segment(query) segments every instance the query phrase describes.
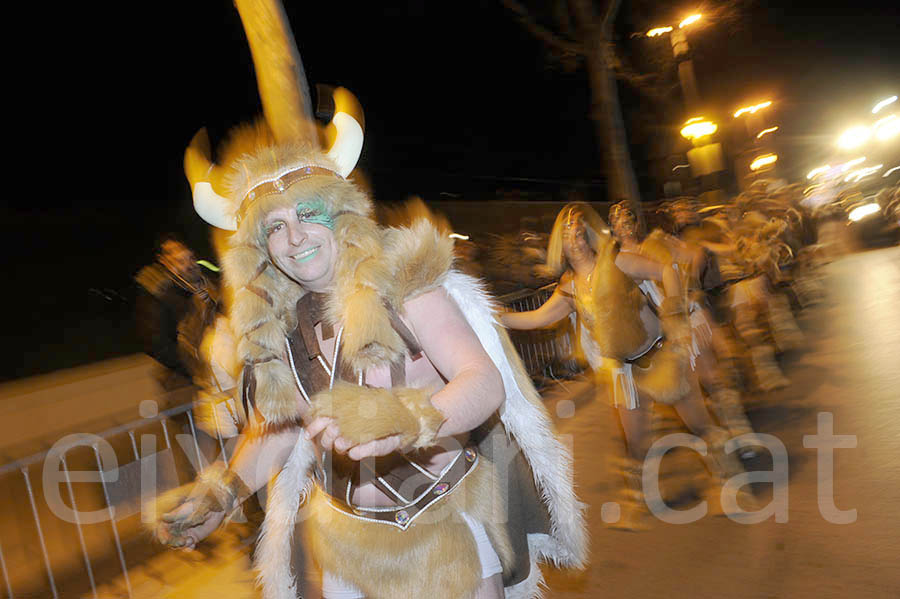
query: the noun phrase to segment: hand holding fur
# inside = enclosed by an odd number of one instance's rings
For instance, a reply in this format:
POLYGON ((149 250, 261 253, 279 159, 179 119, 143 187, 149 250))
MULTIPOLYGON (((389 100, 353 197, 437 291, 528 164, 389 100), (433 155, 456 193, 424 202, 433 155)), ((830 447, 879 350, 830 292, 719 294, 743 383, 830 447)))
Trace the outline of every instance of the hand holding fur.
POLYGON ((388 389, 365 387, 339 382, 332 390, 321 392, 312 398, 312 414, 313 418, 324 417, 334 419, 342 437, 356 446, 393 435, 399 435, 402 447, 422 448, 432 445, 439 429, 445 418, 430 402, 430 393, 423 389, 401 388, 388 389))
POLYGON ((153 532, 159 541, 172 547, 191 546, 215 530, 227 514, 231 513, 251 492, 239 477, 219 461, 202 471, 194 483, 180 487, 158 498, 153 513, 162 513, 154 523, 153 532))

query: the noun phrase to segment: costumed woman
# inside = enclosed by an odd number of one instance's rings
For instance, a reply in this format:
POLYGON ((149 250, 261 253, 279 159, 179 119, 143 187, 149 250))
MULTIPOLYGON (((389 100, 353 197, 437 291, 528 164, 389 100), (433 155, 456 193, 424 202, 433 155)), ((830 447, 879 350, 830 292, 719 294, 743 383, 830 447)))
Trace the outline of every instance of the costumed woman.
POLYGON ((537 597, 541 580, 540 561, 581 568, 587 557, 582 505, 573 493, 571 456, 553 434, 551 422, 502 328, 495 324, 491 301, 478 281, 453 269, 453 242, 422 219, 408 228, 382 229, 372 219, 372 200, 348 179, 362 147, 362 112, 355 98, 341 87, 333 92, 332 142, 326 151, 318 146, 300 61, 280 3, 236 1, 252 49, 266 121, 238 130, 213 165, 200 135, 185 154, 197 212, 212 225, 235 231, 223 262, 225 278, 234 295, 230 316, 243 366, 239 389, 249 420, 234 458, 203 471, 194 486, 175 494, 176 507, 164 513, 155 530, 161 541, 176 547, 195 546, 249 495, 269 483, 266 515, 255 557, 265 598, 296 598, 301 565, 292 563, 292 551, 301 541, 323 571, 322 588, 325 598, 464 598, 537 597))
MULTIPOLYGON (((582 349, 600 384, 606 387, 613 406, 617 409, 625 433, 626 457, 622 468, 626 481, 623 515, 614 527, 635 530, 646 528, 649 523, 642 481, 643 465, 651 439, 652 403, 658 401, 674 405, 678 414, 692 432, 704 438, 708 445, 707 464, 713 478, 713 488, 718 491, 726 478, 743 471, 738 459, 724 451, 729 434, 713 423, 702 401, 697 381, 690 368, 688 349, 691 334, 678 274, 670 265, 658 263, 638 254, 620 252, 604 221, 587 203, 568 203, 558 215, 549 241, 547 270, 559 278, 559 284, 551 297, 535 311, 502 313, 500 320, 503 325, 515 329, 535 329, 549 326, 575 312, 580 322, 582 349), (652 308, 637 285, 644 280, 662 282, 666 297, 658 309, 652 308)), ((718 510, 717 493, 710 497, 714 510, 718 510)))
MULTIPOLYGON (((718 282, 715 262, 710 260, 711 254, 701 246, 680 240, 657 228, 641 241, 639 234, 637 220, 626 200, 611 206, 609 219, 614 237, 620 244, 622 252, 646 256, 661 264, 669 264, 678 273, 683 290, 687 290, 688 318, 691 329, 691 342, 688 348, 690 365, 710 397, 710 405, 720 424, 725 427, 733 438, 754 432, 744 411, 735 374, 722 369, 716 355, 716 348, 728 353, 730 344, 723 330, 714 319, 704 292, 704 287, 718 282)), ((665 300, 665 293, 658 282, 645 279, 638 284, 645 296, 659 309, 665 300)), ((752 457, 755 453, 751 445, 759 442, 752 436, 744 438, 740 452, 741 457, 752 457)))

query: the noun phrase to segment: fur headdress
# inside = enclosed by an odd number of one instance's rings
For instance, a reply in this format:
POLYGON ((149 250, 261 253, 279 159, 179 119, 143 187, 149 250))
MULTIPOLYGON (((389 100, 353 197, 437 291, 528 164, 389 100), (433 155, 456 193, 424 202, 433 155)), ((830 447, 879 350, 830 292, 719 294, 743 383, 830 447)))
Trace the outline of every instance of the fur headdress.
POLYGON ((361 152, 364 121, 360 105, 349 91, 339 87, 328 96, 334 116, 328 127, 320 130, 314 123, 302 64, 280 3, 236 1, 253 55, 265 119, 236 129, 219 153, 220 166, 211 161, 208 137, 203 129, 195 136, 185 154, 185 171, 193 189, 195 210, 210 224, 233 232, 223 258, 226 284, 234 298, 230 316, 240 359, 253 370, 258 408, 269 427, 297 422, 299 414, 291 371, 283 358, 286 336, 296 325, 295 304, 307 292, 274 265, 268 254, 263 226, 265 216, 275 208, 294 207, 301 202, 322 205, 333 223, 337 252, 335 286, 329 294, 325 318, 332 324, 345 321, 350 314, 365 315, 346 328, 342 338, 342 355, 356 371, 401 356, 403 342, 390 325, 390 316, 378 292, 390 278, 382 257, 382 233, 372 219, 372 203, 366 195, 346 178, 353 169, 361 152))

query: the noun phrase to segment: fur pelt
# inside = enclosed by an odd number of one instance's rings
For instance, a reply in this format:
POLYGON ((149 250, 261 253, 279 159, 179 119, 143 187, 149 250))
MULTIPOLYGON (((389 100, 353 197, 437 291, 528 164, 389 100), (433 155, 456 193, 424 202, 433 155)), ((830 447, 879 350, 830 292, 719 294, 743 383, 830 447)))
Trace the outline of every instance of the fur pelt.
POLYGON ((438 430, 445 418, 430 402, 431 393, 427 389, 397 388, 392 389, 365 387, 347 383, 336 383, 332 389, 320 392, 312 398, 312 417, 327 416, 335 420, 344 438, 357 445, 399 433, 402 447, 420 448, 433 445, 438 430))
POLYGON ((687 349, 672 341, 666 341, 660 349, 653 355, 650 365, 646 368, 642 368, 636 365, 633 369, 635 383, 640 393, 660 403, 671 404, 683 398, 690 392, 692 388, 690 378, 694 374, 690 367, 687 349))
POLYGON ((311 498, 310 517, 306 522, 305 531, 307 544, 316 560, 323 569, 356 586, 372 599, 402 597, 427 597, 437 599, 469 598, 481 583, 481 569, 475 543, 470 530, 460 515, 461 511, 483 523, 503 564, 508 566, 512 559, 510 544, 502 530, 505 515, 493 491, 497 483, 492 464, 482 457, 478 465, 455 490, 425 512, 405 531, 340 514, 330 507, 328 498, 318 487, 311 498))
POLYGON ((630 277, 615 265, 618 248, 611 240, 606 239, 604 243, 598 244, 594 269, 591 276, 590 290, 593 309, 592 335, 603 356, 621 360, 633 355, 646 342, 648 334, 640 317, 643 300, 640 290, 630 277))
MULTIPOLYGON (((508 434, 517 441, 532 471, 537 488, 550 516, 551 530, 549 535, 533 534, 528 537, 532 568, 528 579, 508 589, 508 596, 527 599, 540 598, 542 578, 538 564, 548 561, 558 566, 582 568, 586 564, 588 553, 584 506, 575 496, 571 453, 555 436, 550 418, 507 334, 494 320, 494 307, 481 282, 451 269, 441 277, 441 285, 460 308, 501 374, 506 396, 501 412, 501 419, 508 434)), ((290 459, 272 486, 263 532, 255 557, 265 599, 294 599, 294 583, 287 560, 300 493, 310 485, 309 469, 314 452, 310 444, 301 437, 290 459)), ((503 564, 511 563, 511 551, 504 539, 503 527, 495 524, 504 520, 496 512, 498 502, 490 502, 494 517, 475 511, 478 506, 466 506, 467 513, 482 522, 503 564)), ((404 596, 426 596, 415 592, 404 596)), ((427 578, 419 575, 419 583, 427 578)))

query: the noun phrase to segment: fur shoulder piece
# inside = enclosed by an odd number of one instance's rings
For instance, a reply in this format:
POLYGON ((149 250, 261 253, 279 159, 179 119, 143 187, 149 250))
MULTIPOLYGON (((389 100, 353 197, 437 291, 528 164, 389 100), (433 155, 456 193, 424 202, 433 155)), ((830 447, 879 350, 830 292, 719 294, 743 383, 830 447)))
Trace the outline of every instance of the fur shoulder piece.
POLYGON ((386 263, 391 276, 391 289, 386 299, 394 306, 398 308, 406 301, 439 287, 453 263, 453 242, 427 219, 423 218, 414 222, 408 227, 387 229, 385 233, 384 248, 386 263))
POLYGON ((338 282, 329 300, 329 317, 333 323, 342 323, 344 327, 343 357, 357 373, 371 366, 392 362, 403 354, 404 344, 392 327, 389 309, 400 310, 404 302, 439 286, 452 265, 453 255, 453 241, 442 234, 426 219, 418 220, 407 228, 392 228, 379 230, 374 221, 359 216, 349 221, 345 215, 344 220, 354 231, 340 231, 340 237, 347 241, 341 245, 341 256, 338 268, 338 282))

